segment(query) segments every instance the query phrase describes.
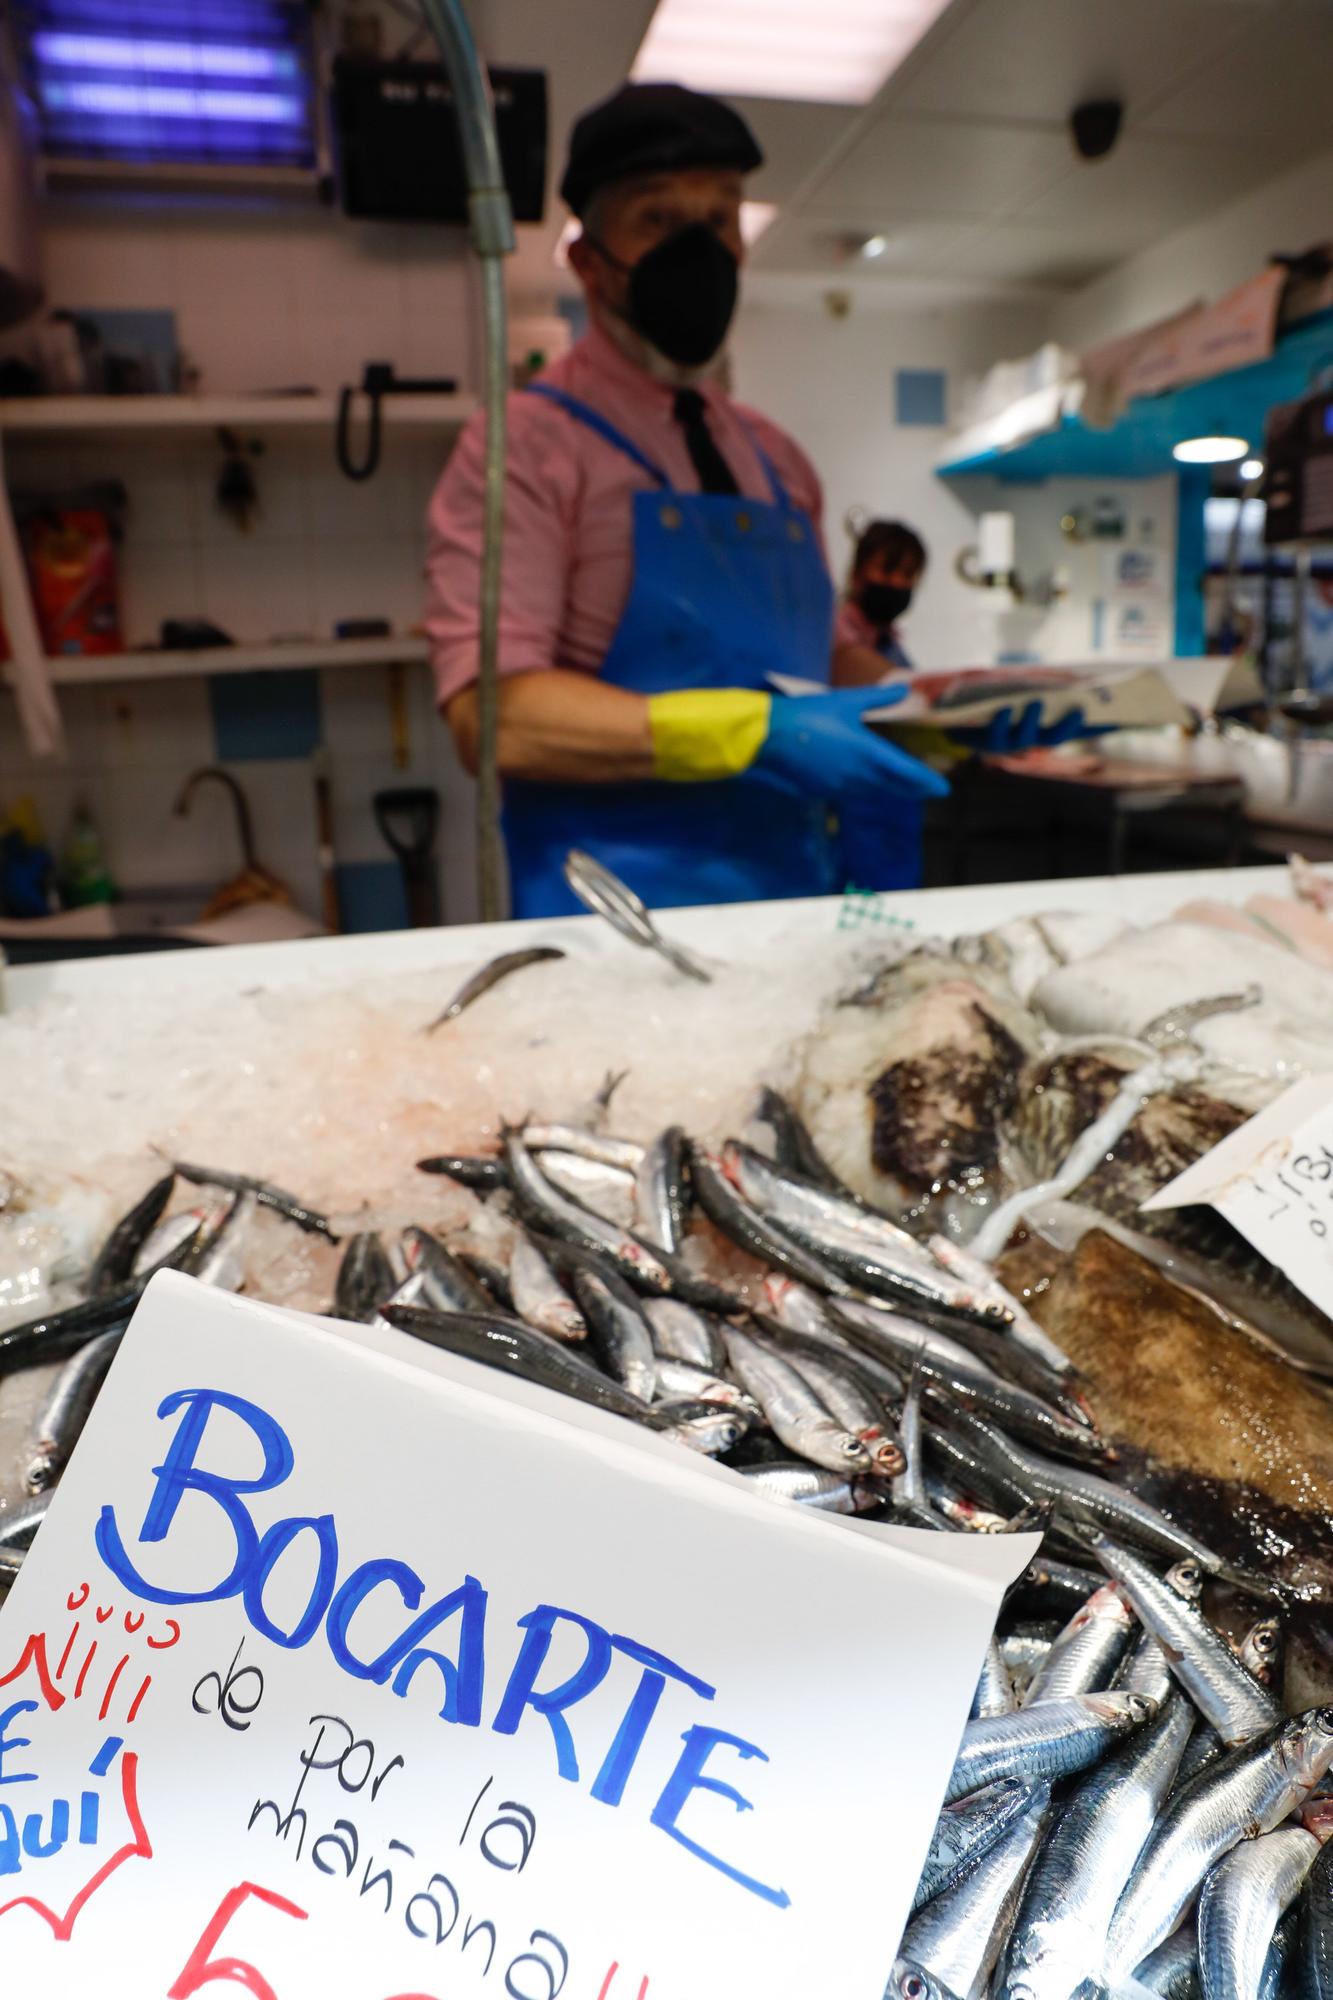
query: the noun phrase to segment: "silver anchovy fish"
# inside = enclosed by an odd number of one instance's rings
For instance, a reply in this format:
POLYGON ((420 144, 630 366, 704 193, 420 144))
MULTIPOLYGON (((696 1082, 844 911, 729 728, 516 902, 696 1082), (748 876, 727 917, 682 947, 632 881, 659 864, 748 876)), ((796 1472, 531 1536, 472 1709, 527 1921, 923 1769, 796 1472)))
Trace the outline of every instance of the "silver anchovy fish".
POLYGON ((538 946, 499 954, 466 980, 443 1009, 422 1031, 429 1034, 445 1023, 457 1018, 464 1010, 502 981, 518 971, 537 963, 563 959, 566 955, 562 949, 549 946, 538 946))
POLYGON ((1198 1709, 1230 1747, 1245 1742, 1272 1728, 1281 1718, 1281 1710, 1271 1694, 1258 1683, 1198 1607, 1181 1598, 1147 1563, 1101 1534, 1090 1538, 1101 1564, 1124 1589, 1143 1622, 1163 1645, 1178 1680, 1198 1709))
POLYGON ((942 1808, 914 1897, 913 1912, 950 1887, 974 1861, 987 1852, 1028 1808, 1034 1791, 1018 1779, 1000 1781, 942 1808))
POLYGON ((1024 1705, 1030 1707, 1046 1701, 1108 1688, 1135 1629, 1136 1621, 1123 1591, 1115 1584, 1100 1587, 1065 1625, 1032 1681, 1024 1705))
POLYGON ((1333 1708, 1310 1710, 1208 1766, 1173 1797, 1145 1847, 1118 1906, 1109 1937, 1104 1974, 1107 1985, 1116 1986, 1171 1933, 1211 1867, 1243 1839, 1274 1830, 1308 1794, 1333 1765, 1333 1708))
POLYGON ((1069 1776, 1101 1758, 1117 1740, 1142 1726, 1155 1712, 1154 1705, 1143 1696, 1114 1692, 1069 1697, 997 1718, 969 1722, 964 1731, 960 1750, 946 1790, 946 1803, 1001 1777, 1020 1777, 1032 1782, 1069 1776))
POLYGON ((879 1496, 874 1488, 825 1469, 803 1464, 777 1462, 739 1468, 740 1475, 753 1490, 768 1496, 791 1501, 817 1511, 851 1514, 867 1511, 879 1505, 879 1496))
POLYGON ((681 1361, 716 1374, 726 1367, 725 1346, 713 1323, 698 1309, 679 1299, 652 1297, 644 1300, 644 1309, 657 1353, 662 1357, 681 1361))
POLYGON ((1051 1795, 1049 1782, 1033 1787, 1026 1809, 990 1850, 975 1861, 948 1890, 918 1911, 904 1932, 903 1954, 926 1967, 963 2000, 982 2000, 1018 1907, 1026 1872, 1048 1821, 1051 1795))
POLYGON ((772 1431, 791 1451, 827 1469, 846 1475, 869 1472, 870 1462, 864 1445, 830 1415, 794 1368, 780 1357, 760 1347, 757 1342, 728 1327, 723 1334, 732 1371, 760 1407, 772 1431))
POLYGON ((1200 1892, 1197 1915, 1200 1981, 1204 2000, 1260 2000, 1265 1970, 1278 1924, 1299 1893, 1321 1848, 1318 1839, 1302 1827, 1289 1826, 1241 1843, 1212 1868, 1200 1892))
POLYGON ((686 1212, 685 1190, 687 1143, 682 1127, 672 1126, 663 1132, 645 1151, 635 1177, 635 1201, 639 1233, 648 1241, 673 1255, 680 1248, 686 1212))
POLYGON ((518 1316, 557 1340, 583 1341, 588 1331, 585 1317, 558 1279, 541 1250, 525 1236, 519 1234, 514 1243, 508 1272, 511 1294, 518 1316))
POLYGON ((1119 1899, 1164 1802, 1194 1721, 1185 1698, 1175 1693, 1146 1728, 1084 1777, 1054 1818, 1052 1830, 1029 1875, 994 2000, 1069 2000, 1086 1979, 1097 1978, 1109 1926, 1119 1899))
POLYGON ((26 1473, 26 1485, 31 1493, 43 1492, 59 1478, 81 1433, 124 1336, 124 1329, 115 1329, 94 1338, 64 1365, 37 1420, 35 1451, 26 1473))
POLYGON ((985 1658, 970 1710, 969 1720, 989 1718, 1011 1714, 1018 1706, 998 1638, 993 1633, 987 1645, 985 1658))

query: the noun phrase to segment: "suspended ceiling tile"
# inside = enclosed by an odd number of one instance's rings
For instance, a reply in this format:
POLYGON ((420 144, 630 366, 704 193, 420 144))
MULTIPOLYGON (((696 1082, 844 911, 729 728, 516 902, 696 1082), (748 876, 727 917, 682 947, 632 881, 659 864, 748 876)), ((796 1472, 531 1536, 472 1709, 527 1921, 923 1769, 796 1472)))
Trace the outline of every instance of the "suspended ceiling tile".
POLYGON ((1092 232, 1080 227, 1042 226, 997 221, 969 232, 953 251, 958 270, 974 277, 1071 289, 1087 282, 1152 240, 1148 228, 1107 228, 1092 232))
POLYGON ((904 110, 949 115, 1063 119, 1075 103, 1088 96, 1119 94, 1131 103, 1155 93, 1165 83, 1198 67, 1217 40, 1239 32, 1266 0, 1055 0, 982 0, 914 71, 896 100, 904 110))
POLYGON ((820 208, 862 212, 879 204, 892 204, 942 216, 987 217, 1036 196, 1068 167, 1070 145, 1062 132, 1041 127, 946 119, 909 119, 891 111, 873 125, 841 163, 819 183, 812 197, 820 208))
POLYGON ((802 211, 762 240, 754 261, 765 269, 824 273, 830 280, 849 277, 877 281, 908 273, 935 273, 956 268, 959 249, 975 231, 975 224, 924 217, 880 216, 873 229, 886 236, 885 254, 871 261, 855 254, 852 238, 872 232, 849 229, 845 215, 823 211, 802 211))
POLYGON ((843 107, 763 100, 731 99, 732 103, 750 125, 765 155, 765 165, 755 173, 747 189, 756 199, 781 203, 790 200, 835 144, 851 129, 855 114, 843 107))
POLYGON ((1317 5, 1285 4, 1273 8, 1262 23, 1225 44, 1188 85, 1160 94, 1137 122, 1144 132, 1192 137, 1211 136, 1250 143, 1265 142, 1269 150, 1252 155, 1256 182, 1286 163, 1333 142, 1333 6, 1319 0, 1317 5))
POLYGON ((1073 161, 1058 181, 1016 212, 1024 222, 1079 223, 1092 233, 1111 226, 1141 224, 1149 242, 1225 205, 1265 176, 1245 148, 1230 144, 1158 138, 1130 130, 1110 157, 1091 162, 1073 161))

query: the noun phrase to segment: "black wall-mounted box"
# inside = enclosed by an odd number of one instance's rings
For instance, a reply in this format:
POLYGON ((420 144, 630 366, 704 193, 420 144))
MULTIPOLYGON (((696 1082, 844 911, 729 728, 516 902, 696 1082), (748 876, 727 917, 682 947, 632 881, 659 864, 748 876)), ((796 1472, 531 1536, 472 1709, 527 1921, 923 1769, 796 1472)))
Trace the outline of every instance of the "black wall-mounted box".
MULTIPOLYGON (((364 219, 457 222, 467 220, 467 187, 452 87, 443 66, 402 61, 382 62, 338 57, 333 66, 332 111, 340 200, 345 214, 364 219)), ((517 222, 541 222, 545 205, 548 117, 546 76, 543 71, 499 68, 490 71, 502 165, 517 222)))

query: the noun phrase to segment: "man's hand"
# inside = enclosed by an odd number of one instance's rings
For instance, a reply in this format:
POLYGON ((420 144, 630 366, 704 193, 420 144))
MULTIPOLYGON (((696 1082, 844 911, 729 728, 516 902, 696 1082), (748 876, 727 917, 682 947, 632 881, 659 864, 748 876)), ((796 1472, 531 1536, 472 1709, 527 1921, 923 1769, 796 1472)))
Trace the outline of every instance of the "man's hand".
POLYGON ((814 796, 882 799, 886 794, 916 799, 946 796, 950 788, 946 779, 926 764, 872 732, 862 719, 864 711, 895 705, 910 692, 906 681, 887 686, 839 690, 812 696, 772 697, 768 731, 755 760, 755 768, 772 771, 814 796))

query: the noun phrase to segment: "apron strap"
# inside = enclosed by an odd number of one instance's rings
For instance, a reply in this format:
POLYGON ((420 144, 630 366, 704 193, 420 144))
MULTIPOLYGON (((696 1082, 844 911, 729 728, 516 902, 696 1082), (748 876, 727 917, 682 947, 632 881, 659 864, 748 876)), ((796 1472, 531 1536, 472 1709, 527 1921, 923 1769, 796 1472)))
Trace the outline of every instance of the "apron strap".
POLYGON ((659 487, 669 490, 670 484, 665 474, 627 437, 593 407, 552 384, 539 381, 526 384, 524 392, 541 397, 564 410, 571 418, 588 428, 627 456, 652 478, 659 487))
MULTIPOLYGON (((525 385, 525 393, 539 396, 562 409, 574 420, 582 424, 627 456, 653 479, 660 488, 670 491, 670 481, 636 444, 591 405, 550 383, 535 381, 525 385)), ((742 426, 768 481, 773 502, 785 514, 795 514, 800 511, 794 506, 771 460, 748 425, 742 426)))

